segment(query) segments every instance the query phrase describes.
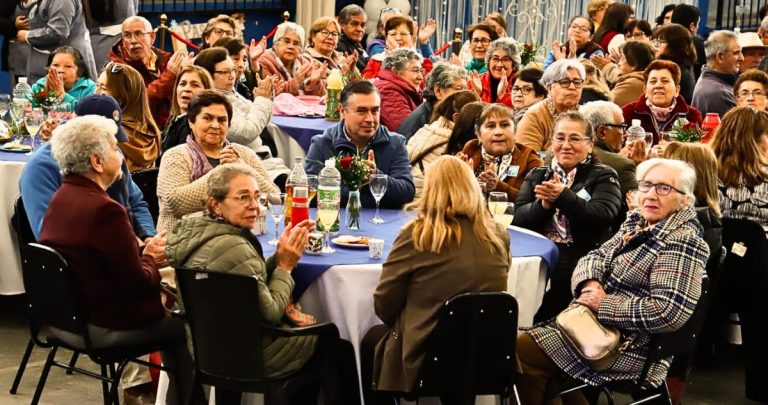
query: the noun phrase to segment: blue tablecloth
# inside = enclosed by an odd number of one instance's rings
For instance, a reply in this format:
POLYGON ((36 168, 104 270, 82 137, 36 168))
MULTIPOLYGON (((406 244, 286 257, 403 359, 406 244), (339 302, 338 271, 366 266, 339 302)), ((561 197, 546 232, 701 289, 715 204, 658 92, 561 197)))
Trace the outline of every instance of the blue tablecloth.
MULTIPOLYGON (((363 209, 361 215, 361 230, 357 231, 341 230, 339 234, 360 235, 385 240, 385 246, 382 259, 370 259, 367 247, 360 249, 355 249, 332 245, 336 252, 329 255, 303 255, 292 275, 296 283, 294 290, 294 296, 297 300, 310 284, 322 275, 328 268, 337 265, 368 264, 383 263, 392 247, 393 242, 403 225, 411 218, 412 214, 399 210, 381 210, 381 215, 387 223, 375 225, 367 221, 375 215, 375 209, 363 209)), ((542 258, 551 270, 557 261, 558 253, 556 246, 551 241, 509 228, 512 257, 524 257, 537 256, 542 258)), ((268 217, 268 233, 258 237, 262 245, 265 258, 274 253, 275 247, 266 242, 274 236, 274 222, 268 217)), ((340 213, 343 219, 346 210, 342 209, 340 213)), ((311 215, 315 219, 314 208, 311 215)))
POLYGON ((313 136, 323 133, 325 129, 337 124, 337 122, 327 121, 322 118, 307 118, 287 116, 279 116, 273 115, 271 121, 281 129, 297 141, 304 150, 308 151, 311 144, 311 140, 313 136))

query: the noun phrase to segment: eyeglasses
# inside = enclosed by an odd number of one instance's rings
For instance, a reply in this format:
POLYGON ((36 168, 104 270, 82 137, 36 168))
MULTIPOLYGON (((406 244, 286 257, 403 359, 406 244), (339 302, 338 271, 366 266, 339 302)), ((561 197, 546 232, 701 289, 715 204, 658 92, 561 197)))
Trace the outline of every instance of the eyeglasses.
POLYGON ((481 45, 486 46, 490 44, 491 40, 487 38, 472 38, 470 41, 471 44, 477 46, 477 45, 481 45))
POLYGON ((634 33, 628 33, 624 36, 627 38, 642 39, 648 36, 643 32, 636 32, 634 33))
POLYGON ((576 89, 578 89, 582 87, 584 81, 580 79, 573 79, 571 80, 567 79, 563 79, 556 82, 560 85, 560 87, 565 89, 569 88, 572 83, 574 85, 576 89))
POLYGON ((220 28, 213 28, 211 31, 217 35, 231 37, 235 36, 234 35, 234 31, 232 30, 228 30, 220 28))
POLYGON ((661 46, 663 44, 667 44, 667 41, 657 38, 656 38, 651 41, 654 46, 657 47, 661 46))
POLYGON ((766 94, 764 91, 760 90, 755 90, 751 92, 745 90, 739 92, 738 95, 739 98, 747 99, 751 96, 754 100, 760 97, 764 97, 766 94))
POLYGON ((110 72, 114 74, 119 73, 123 70, 123 65, 115 62, 110 62, 105 66, 105 70, 110 72))
POLYGON ((663 183, 656 183, 656 184, 646 181, 638 181, 638 190, 643 193, 649 192, 651 188, 654 188, 657 195, 661 196, 665 196, 669 194, 673 190, 681 194, 685 194, 684 192, 670 185, 663 183))
POLYGON ((498 63, 509 64, 513 63, 513 59, 509 57, 504 57, 500 58, 496 57, 491 57, 489 60, 489 62, 498 63))
POLYGON ((284 37, 283 37, 277 42, 280 42, 287 46, 301 47, 301 43, 300 41, 292 40, 288 38, 284 37))
POLYGON ((602 125, 608 127, 612 127, 619 128, 623 134, 624 133, 625 133, 629 127, 629 125, 625 123, 621 123, 623 124, 604 124, 602 125))
POLYGON ((517 86, 513 86, 512 89, 512 93, 522 93, 523 95, 527 95, 529 94, 534 90, 532 86, 527 86, 523 87, 517 86))
POLYGON ((422 68, 412 68, 406 70, 414 74, 422 74, 422 75, 426 73, 426 69, 422 68))
POLYGON ((134 32, 123 32, 122 34, 122 38, 126 40, 130 40, 134 38, 139 39, 144 35, 147 35, 153 33, 151 32, 136 31, 134 32))
POLYGON ((325 30, 321 30, 323 31, 319 31, 318 33, 321 37, 326 38, 330 37, 334 39, 338 38, 340 34, 337 32, 333 32, 325 30))
POLYGON ((410 37, 412 34, 409 32, 403 32, 391 31, 387 33, 387 36, 398 37, 410 37))
POLYGON ((569 28, 582 33, 590 32, 590 28, 588 27, 582 26, 575 24, 573 24, 569 26, 569 28))
POLYGON ((236 74, 237 71, 234 67, 233 69, 227 70, 215 70, 214 72, 215 74, 228 75, 232 76, 236 74))
POLYGON ((256 203, 256 205, 260 205, 260 194, 256 193, 252 195, 248 194, 241 194, 234 196, 228 196, 225 198, 233 199, 237 201, 244 206, 248 206, 252 204, 252 203, 256 203))
POLYGON ((563 145, 566 141, 572 145, 576 145, 580 144, 585 141, 590 141, 592 138, 573 135, 574 136, 554 135, 552 138, 552 143, 558 145, 563 145))

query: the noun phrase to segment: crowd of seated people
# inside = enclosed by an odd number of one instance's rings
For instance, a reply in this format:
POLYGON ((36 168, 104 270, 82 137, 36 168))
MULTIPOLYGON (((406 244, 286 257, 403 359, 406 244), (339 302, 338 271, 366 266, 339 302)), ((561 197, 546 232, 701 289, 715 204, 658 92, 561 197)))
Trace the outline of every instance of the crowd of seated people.
MULTIPOLYGON (((266 259, 258 242, 247 233, 259 212, 258 195, 285 190, 290 163, 272 153, 262 140, 274 112, 276 97, 311 96, 326 101, 329 74, 338 69, 345 81, 338 98, 340 121, 313 136, 303 164, 307 174, 319 174, 328 159, 344 154, 363 156, 366 175, 387 174, 387 190, 378 202, 363 184, 360 195, 362 207, 415 211, 415 218, 398 233, 373 296, 375 312, 385 324, 370 330, 363 341, 361 377, 366 403, 390 403, 391 396, 412 391, 440 305, 458 292, 505 291, 510 262, 508 234, 495 224, 484 205, 483 193, 503 192, 514 205, 513 225, 539 233, 553 243, 559 255, 546 276, 549 287, 534 317, 536 325, 518 338, 523 403, 541 404, 549 382, 565 374, 592 385, 640 376, 652 335, 677 330, 689 319, 699 299, 702 276, 720 250, 721 217, 754 220, 768 232, 768 169, 768 74, 742 55, 743 43, 758 57, 768 50, 728 30, 714 31, 704 40, 697 36, 698 12, 684 5, 666 8, 654 24, 635 17, 632 7, 609 0, 590 0, 587 15, 569 16, 565 43, 554 42, 535 62, 522 65, 523 44, 508 34, 503 16, 497 12, 468 27, 465 46, 458 55, 434 54, 429 41, 437 28, 434 19, 421 26, 395 8, 378 15, 378 37, 366 41, 365 26, 370 17, 360 5, 344 6, 338 17, 323 16, 307 27, 288 21, 278 25, 271 40, 242 38, 235 20, 223 14, 210 19, 203 30, 201 51, 170 53, 154 46, 156 34, 147 18, 131 16, 121 23, 121 36, 105 57, 109 62, 93 72, 91 49, 78 46, 79 31, 73 27, 71 40, 59 43, 37 67, 33 89, 51 91, 88 119, 48 120, 40 128, 40 139, 50 142, 33 153, 21 176, 20 189, 35 236, 61 251, 66 258, 101 265, 64 235, 65 225, 83 220, 62 206, 79 189, 86 189, 95 214, 121 208, 110 217, 126 241, 109 271, 125 269, 149 315, 128 325, 94 321, 95 332, 132 331, 132 338, 157 328, 167 337, 169 363, 189 365, 179 349, 178 325, 156 313, 157 265, 200 265, 213 272, 257 275, 268 294, 260 297, 264 319, 281 325, 294 285, 293 274, 314 223, 286 227, 274 256, 266 259), (634 344, 610 367, 596 372, 552 328, 553 319, 573 302, 588 307, 600 321, 634 337, 634 344), (156 168, 159 218, 153 220, 131 172, 156 168), (707 114, 717 114, 722 122, 703 139, 679 139, 681 128, 703 127, 707 114), (92 143, 75 142, 75 128, 105 129, 88 134, 92 143), (650 137, 628 138, 628 129, 635 120, 650 137), (482 260, 460 264, 482 248, 482 260), (216 242, 189 236, 209 232, 216 242), (433 291, 422 295, 427 282, 433 291)), ((757 294, 768 285, 765 269, 747 270, 742 323, 749 360, 745 375, 747 397, 768 402, 765 371, 766 349, 754 340, 764 304, 757 294)), ((313 339, 277 340, 264 345, 265 354, 290 349, 295 357, 265 360, 268 375, 297 372, 316 356, 313 339)), ((13 29, 32 46, 41 40, 39 16, 28 31, 23 21, 13 29)), ((182 374, 173 400, 196 399, 200 392, 182 374)), ((657 385, 666 378, 669 362, 654 363, 648 383, 657 385)), ((674 364, 669 376, 685 381, 689 361, 674 364)), ((583 403, 580 393, 570 393, 564 402, 583 403)), ((345 205, 351 190, 344 184, 340 204, 345 205)))

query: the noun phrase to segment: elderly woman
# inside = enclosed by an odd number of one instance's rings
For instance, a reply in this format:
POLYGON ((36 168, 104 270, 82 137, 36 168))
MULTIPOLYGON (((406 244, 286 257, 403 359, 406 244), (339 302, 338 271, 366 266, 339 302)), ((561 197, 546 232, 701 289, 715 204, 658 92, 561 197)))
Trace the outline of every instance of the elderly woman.
POLYGON ((186 116, 189 104, 193 97, 203 90, 213 89, 213 80, 207 70, 199 66, 193 65, 188 65, 181 69, 177 77, 176 83, 173 91, 171 113, 171 118, 163 134, 162 148, 163 152, 183 143, 185 143, 187 137, 191 132, 186 116))
POLYGON ((679 81, 680 93, 687 104, 691 104, 693 98, 693 94, 696 84, 696 80, 693 67, 696 62, 697 55, 695 46, 689 29, 678 24, 668 24, 654 32, 652 43, 656 48, 656 58, 658 59, 671 61, 678 65, 681 73, 679 81))
POLYGON ((584 82, 586 78, 586 73, 584 67, 578 60, 570 59, 562 59, 552 64, 546 69, 540 81, 548 92, 548 97, 541 102, 531 107, 518 123, 517 134, 518 142, 537 151, 548 150, 551 144, 551 135, 554 128, 554 121, 561 114, 578 108, 584 82))
POLYGON ((622 107, 625 122, 631 123, 633 119, 639 119, 645 131, 653 133, 653 144, 656 145, 662 137, 662 133, 669 131, 678 118, 685 118, 689 122, 702 125, 702 115, 696 108, 689 106, 680 94, 680 85, 681 71, 679 66, 671 61, 661 60, 654 60, 644 71, 645 87, 644 94, 637 100, 622 107))
POLYGON ((225 37, 234 38, 237 34, 237 29, 235 20, 227 15, 221 14, 217 16, 209 19, 203 30, 202 37, 203 43, 201 47, 201 50, 212 47, 219 39, 225 37))
POLYGON ((604 55, 603 49, 597 43, 593 42, 593 36, 595 32, 595 26, 591 20, 582 16, 576 16, 570 20, 567 34, 568 40, 567 44, 557 42, 553 43, 553 50, 550 51, 543 65, 545 71, 553 62, 568 58, 584 58, 589 59, 593 56, 600 56, 604 55))
MULTIPOLYGON (((581 259, 568 285, 568 295, 575 298, 574 302, 592 310, 602 324, 616 328, 625 336, 634 335, 633 343, 605 370, 594 371, 567 343, 551 322, 538 326, 518 337, 518 356, 522 364, 524 383, 520 385, 523 403, 543 404, 546 385, 551 380, 565 374, 593 386, 616 380, 636 380, 642 372, 652 335, 678 330, 690 318, 701 294, 701 282, 709 252, 693 207, 696 177, 693 169, 683 162, 663 159, 651 159, 638 166, 638 209, 630 213, 619 231, 607 241, 581 259)), ((650 368, 647 384, 657 386, 663 381, 670 363, 661 360, 650 368)), ((568 402, 577 403, 576 398, 564 398, 568 402)))
MULTIPOLYGON (((385 31, 386 48, 385 51, 374 55, 370 58, 367 65, 361 74, 363 78, 368 79, 376 78, 379 71, 382 67, 383 62, 387 55, 397 49, 402 48, 414 49, 416 42, 416 23, 409 17, 397 15, 388 19, 384 25, 385 31)), ((428 74, 431 70, 433 65, 429 58, 423 58, 421 66, 424 70, 424 74, 428 74)))
MULTIPOLYGON (((116 142, 117 126, 114 120, 102 116, 88 115, 75 118, 55 129, 51 144, 52 154, 64 176, 62 184, 49 203, 39 240, 41 244, 54 248, 68 261, 74 280, 74 285, 86 314, 91 342, 95 347, 125 346, 157 343, 161 345, 164 363, 176 371, 170 374, 172 403, 188 404, 192 385, 192 362, 185 343, 184 324, 179 319, 166 317, 160 298, 161 277, 157 264, 164 262, 164 234, 149 238, 142 250, 134 234, 130 217, 124 206, 111 199, 105 190, 121 177, 122 156, 116 142)), ((73 338, 69 333, 57 337, 67 342, 73 338)))
POLYGON ((497 191, 506 193, 510 201, 515 201, 523 181, 530 170, 543 165, 541 157, 532 149, 521 144, 515 142, 515 127, 512 110, 505 106, 497 104, 490 104, 485 107, 479 117, 477 128, 477 138, 468 142, 458 156, 472 165, 472 169, 480 182, 486 183, 487 191, 497 191))
POLYGON ((407 48, 398 48, 387 55, 374 83, 380 94, 382 100, 386 100, 381 107, 381 124, 385 126, 392 131, 396 130, 409 114, 415 110, 422 102, 421 89, 424 78, 424 74, 422 70, 422 57, 414 50, 407 48))
POLYGON ((88 71, 81 53, 75 48, 68 46, 58 48, 49 55, 48 62, 49 67, 47 76, 40 78, 32 87, 33 92, 37 92, 41 90, 45 90, 50 93, 55 92, 61 103, 66 103, 71 104, 73 108, 77 102, 84 97, 94 93, 96 89, 96 83, 88 77, 88 71))
POLYGON ((470 77, 469 88, 477 92, 480 96, 483 102, 490 103, 502 103, 512 108, 511 93, 511 88, 518 70, 520 69, 521 60, 518 45, 514 40, 503 38, 492 42, 485 56, 486 64, 488 68, 487 72, 480 74, 476 72, 469 72, 470 77))
POLYGON ((359 78, 359 72, 356 67, 357 59, 357 53, 346 56, 336 50, 340 35, 341 29, 337 19, 330 17, 320 17, 313 23, 309 33, 309 45, 305 50, 304 55, 325 64, 332 69, 339 69, 344 76, 350 75, 359 78))
POLYGON ((155 163, 161 151, 161 132, 152 115, 144 82, 139 72, 130 66, 113 62, 109 62, 98 79, 96 93, 112 96, 119 104, 123 114, 122 124, 128 135, 128 141, 119 143, 120 148, 125 156, 127 165, 130 171, 135 171, 155 167, 155 163))
POLYGON ((371 384, 376 391, 412 392, 425 354, 425 344, 437 323, 437 313, 447 300, 462 292, 505 291, 509 260, 509 236, 503 227, 494 223, 487 211, 480 189, 469 167, 456 157, 442 156, 431 164, 425 175, 424 194, 433 197, 418 199, 408 207, 416 211, 416 218, 401 229, 386 260, 374 297, 375 312, 384 324, 371 329, 363 339, 361 353, 362 377, 366 404, 379 402, 374 392, 368 391, 371 384), (429 294, 420 293, 427 290, 429 294))
POLYGON ((499 38, 499 36, 493 26, 484 22, 472 25, 467 29, 467 34, 470 39, 469 43, 472 59, 466 64, 465 69, 470 72, 485 73, 488 69, 486 61, 486 54, 488 53, 490 44, 499 38))
POLYGON ((737 106, 751 106, 760 111, 765 111, 768 107, 768 100, 767 96, 768 88, 768 74, 758 69, 750 69, 740 74, 734 85, 734 96, 737 102, 737 106))
POLYGON ((470 103, 479 101, 479 97, 474 92, 463 90, 450 95, 437 104, 432 122, 418 130, 408 141, 407 148, 409 160, 412 170, 416 193, 416 197, 420 196, 423 185, 425 169, 439 157, 445 154, 454 124, 454 120, 463 107, 470 103))
POLYGON ((621 107, 631 102, 638 100, 643 93, 645 85, 644 72, 647 67, 655 58, 653 49, 651 45, 647 43, 638 41, 629 41, 621 46, 621 55, 617 66, 618 77, 611 91, 614 103, 621 107))
POLYGON ((593 131, 588 121, 579 112, 565 112, 559 116, 555 123, 552 138, 552 149, 554 156, 551 165, 534 169, 524 180, 515 202, 515 215, 513 224, 541 233, 556 244, 559 252, 559 260, 550 274, 550 286, 534 319, 537 323, 552 318, 566 307, 571 299, 570 279, 578 260, 609 237, 613 223, 621 207, 621 192, 616 172, 611 168, 596 162, 592 156, 593 140, 593 131))
POLYGON ((511 89, 512 99, 512 106, 514 113, 515 123, 518 123, 531 106, 547 97, 547 90, 540 82, 544 71, 537 68, 526 68, 519 71, 516 76, 511 89))
POLYGON ((235 69, 234 91, 249 101, 253 101, 254 97, 253 90, 257 85, 256 73, 249 69, 249 60, 248 47, 240 38, 222 37, 214 43, 213 47, 221 47, 226 49, 233 62, 235 69))
POLYGON ((302 51, 304 46, 305 30, 299 25, 288 21, 279 25, 273 38, 273 47, 265 52, 257 59, 262 71, 262 78, 266 75, 276 75, 280 81, 275 93, 287 92, 295 96, 300 94, 315 95, 321 96, 325 95, 325 78, 327 74, 327 65, 303 56, 302 51))
POLYGON ((171 229, 176 221, 186 214, 199 211, 207 189, 207 175, 215 166, 232 163, 245 163, 256 170, 259 189, 266 193, 279 191, 278 187, 271 183, 267 172, 258 156, 250 148, 227 141, 226 136, 233 114, 231 105, 225 96, 210 90, 203 90, 189 102, 187 118, 192 133, 187 137, 186 143, 166 151, 160 165, 157 191, 160 210, 158 221, 158 231, 171 229))
MULTIPOLYGON (((651 40, 652 30, 650 24, 644 20, 630 19, 624 27, 624 36, 626 41, 619 46, 611 55, 595 56, 589 58, 602 72, 605 79, 609 85, 614 85, 618 81, 620 74, 618 63, 621 60, 616 60, 617 54, 620 59, 624 43, 629 42, 642 42, 651 45, 651 40)), ((651 48, 651 60, 655 58, 655 49, 651 48)))
POLYGON ((603 19, 596 31, 594 36, 594 40, 605 52, 610 54, 618 52, 619 46, 625 42, 624 30, 625 26, 634 14, 633 8, 630 4, 614 3, 607 8, 603 19))
POLYGON ((653 30, 649 22, 645 20, 639 19, 632 19, 628 21, 624 28, 624 35, 627 42, 636 41, 650 43, 653 30))
POLYGON ((436 104, 457 91, 461 91, 467 89, 467 71, 458 66, 444 62, 435 63, 433 70, 425 77, 425 85, 422 94, 424 99, 423 103, 407 116, 395 131, 408 139, 425 125, 431 122, 432 115, 436 104))

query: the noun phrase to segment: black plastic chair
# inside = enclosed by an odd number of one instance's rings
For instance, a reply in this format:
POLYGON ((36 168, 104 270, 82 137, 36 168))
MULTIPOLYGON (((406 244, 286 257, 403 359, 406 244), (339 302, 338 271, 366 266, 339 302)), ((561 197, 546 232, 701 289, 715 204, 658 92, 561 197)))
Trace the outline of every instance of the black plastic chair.
MULTIPOLYGON (((22 199, 19 195, 14 204, 14 214, 12 218, 12 223, 18 239, 20 256, 22 263, 22 274, 26 273, 30 269, 29 262, 29 251, 28 244, 36 242, 34 235, 25 210, 22 199)), ((34 317, 29 316, 30 328, 30 336, 10 390, 10 394, 16 394, 34 346, 37 345, 43 348, 50 348, 52 344, 46 341, 40 340, 40 328, 34 317)), ((76 350, 71 357, 67 374, 72 374, 79 353, 76 350)))
POLYGON ((516 351, 518 316, 518 306, 514 297, 506 292, 482 292, 461 294, 449 299, 439 313, 437 326, 428 340, 426 354, 413 392, 404 397, 411 400, 427 396, 437 396, 457 404, 474 404, 476 395, 499 395, 502 405, 507 403, 512 394, 520 404, 515 384, 518 376, 516 351))
POLYGON ((159 169, 157 168, 149 168, 132 172, 131 177, 133 181, 142 192, 144 200, 148 205, 149 211, 155 223, 156 223, 159 215, 159 206, 157 194, 157 180, 159 169))
MULTIPOLYGON (((611 393, 612 391, 630 394, 635 400, 631 405, 655 401, 663 401, 671 405, 671 401, 667 384, 665 380, 657 387, 647 387, 645 383, 651 366, 660 360, 674 356, 691 356, 694 350, 697 338, 704 324, 709 306, 710 297, 710 278, 704 274, 702 281, 700 298, 693 313, 687 322, 679 329, 673 332, 658 334, 652 336, 649 346, 649 351, 642 371, 637 380, 629 381, 616 381, 597 388, 606 393, 608 405, 614 405, 614 399, 611 393)), ((591 386, 569 378, 559 392, 551 397, 561 396, 567 393, 584 389, 591 386)))
POLYGON ((260 314, 258 280, 254 277, 226 274, 179 268, 175 271, 179 290, 184 306, 184 316, 190 326, 196 367, 196 375, 201 383, 216 387, 217 391, 256 392, 265 394, 265 404, 289 404, 294 395, 305 392, 308 387, 323 386, 325 404, 338 404, 337 373, 339 334, 335 325, 331 323, 289 329, 265 325, 260 314), (296 373, 282 378, 265 377, 262 341, 267 336, 282 337, 318 335, 317 350, 321 350, 322 362, 311 362, 296 373))
POLYGON ((117 389, 121 375, 126 364, 131 361, 148 366, 170 371, 166 368, 136 359, 143 355, 162 349, 161 345, 148 344, 101 348, 94 348, 87 327, 87 319, 81 305, 69 267, 65 259, 55 250, 43 245, 33 243, 29 245, 29 271, 24 273, 26 293, 28 298, 30 316, 37 324, 51 346, 31 404, 37 404, 40 398, 51 367, 55 366, 68 369, 101 380, 105 404, 117 403, 117 389), (59 346, 86 354, 89 358, 101 366, 101 374, 95 373, 55 361, 55 355, 59 346), (62 332, 74 335, 75 339, 67 339, 69 344, 55 336, 62 332), (57 328, 60 332, 54 333, 52 328, 57 328), (115 363, 119 364, 118 369, 113 368, 115 363))

